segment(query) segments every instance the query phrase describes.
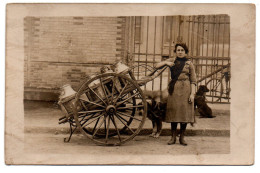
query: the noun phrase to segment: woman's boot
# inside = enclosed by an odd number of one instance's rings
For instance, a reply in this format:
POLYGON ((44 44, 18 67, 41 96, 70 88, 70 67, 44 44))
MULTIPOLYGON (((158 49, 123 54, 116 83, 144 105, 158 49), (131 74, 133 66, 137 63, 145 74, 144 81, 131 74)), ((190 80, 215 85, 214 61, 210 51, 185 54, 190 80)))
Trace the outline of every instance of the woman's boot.
POLYGON ((186 129, 187 123, 181 123, 180 136, 179 140, 180 144, 186 146, 187 144, 184 139, 184 134, 186 129))
POLYGON ((171 123, 171 130, 172 136, 170 140, 169 142, 168 140, 168 145, 172 145, 176 143, 177 129, 177 123, 171 123))

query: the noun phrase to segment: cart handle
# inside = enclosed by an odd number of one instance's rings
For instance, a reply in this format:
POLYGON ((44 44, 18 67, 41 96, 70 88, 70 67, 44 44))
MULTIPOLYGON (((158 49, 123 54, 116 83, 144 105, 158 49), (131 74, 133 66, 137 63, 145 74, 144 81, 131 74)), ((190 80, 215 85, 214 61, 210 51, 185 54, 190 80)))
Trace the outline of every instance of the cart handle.
POLYGON ((157 68, 153 72, 149 73, 147 76, 153 76, 157 72, 157 74, 155 76, 157 76, 155 78, 158 77, 160 74, 166 70, 167 67, 169 67, 168 65, 165 65, 159 68, 157 68), (159 69, 160 71, 158 71, 159 69), (157 71, 158 71, 158 72, 157 71))
POLYGON ((168 67, 168 65, 164 65, 166 66, 163 66, 154 70, 154 71, 150 73, 146 76, 137 81, 139 85, 143 85, 150 81, 154 80, 156 78, 164 72, 168 67))

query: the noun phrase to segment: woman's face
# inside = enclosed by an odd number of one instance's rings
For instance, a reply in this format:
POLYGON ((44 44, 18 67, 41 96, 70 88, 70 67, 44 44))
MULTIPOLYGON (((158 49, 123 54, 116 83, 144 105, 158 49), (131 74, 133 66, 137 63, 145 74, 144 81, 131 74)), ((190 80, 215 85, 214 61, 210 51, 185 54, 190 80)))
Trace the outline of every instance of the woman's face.
POLYGON ((183 47, 179 46, 177 46, 176 51, 176 53, 177 57, 182 58, 186 57, 187 55, 183 47))

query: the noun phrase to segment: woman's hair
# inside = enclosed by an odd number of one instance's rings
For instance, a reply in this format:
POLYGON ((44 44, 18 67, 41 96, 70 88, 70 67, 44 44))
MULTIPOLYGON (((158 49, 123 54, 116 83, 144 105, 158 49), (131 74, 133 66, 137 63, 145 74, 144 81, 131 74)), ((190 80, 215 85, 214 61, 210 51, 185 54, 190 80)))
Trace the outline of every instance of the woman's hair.
POLYGON ((188 54, 189 51, 187 45, 184 43, 177 43, 175 46, 174 52, 176 53, 177 47, 180 46, 184 49, 186 54, 188 54))

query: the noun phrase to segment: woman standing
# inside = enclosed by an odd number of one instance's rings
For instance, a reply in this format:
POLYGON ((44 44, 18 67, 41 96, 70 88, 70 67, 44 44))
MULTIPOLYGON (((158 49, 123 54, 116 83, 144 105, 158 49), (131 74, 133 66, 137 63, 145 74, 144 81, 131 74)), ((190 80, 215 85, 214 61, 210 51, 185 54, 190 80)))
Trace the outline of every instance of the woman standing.
POLYGON ((167 64, 170 68, 171 74, 171 81, 169 82, 168 89, 169 94, 167 102, 167 110, 166 114, 165 121, 171 123, 171 130, 172 136, 168 144, 169 145, 176 144, 177 128, 178 122, 180 125, 180 136, 179 140, 180 144, 186 146, 187 144, 184 139, 184 134, 186 129, 187 123, 194 123, 195 118, 194 115, 194 100, 196 81, 196 76, 195 72, 194 67, 191 61, 187 59, 188 49, 186 44, 179 43, 181 44, 175 44, 175 48, 174 52, 176 53, 176 60, 171 59, 158 63, 156 67, 159 68, 167 64))

